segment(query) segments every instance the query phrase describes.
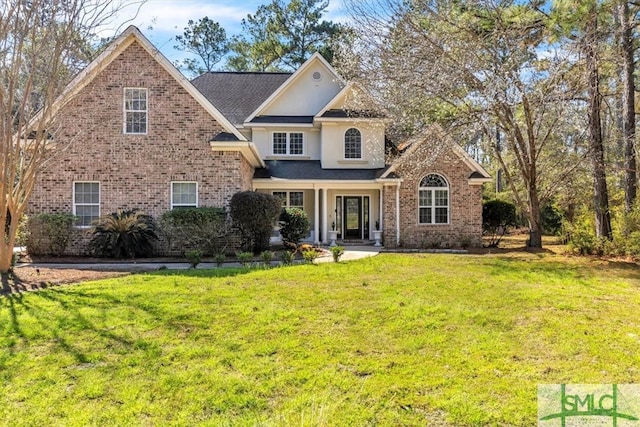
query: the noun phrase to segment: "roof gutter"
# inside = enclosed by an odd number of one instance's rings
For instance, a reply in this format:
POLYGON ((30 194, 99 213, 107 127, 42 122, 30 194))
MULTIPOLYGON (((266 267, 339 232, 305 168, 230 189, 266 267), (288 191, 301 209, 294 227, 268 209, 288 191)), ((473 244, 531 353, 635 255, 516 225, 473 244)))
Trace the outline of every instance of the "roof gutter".
POLYGON ((211 141, 210 144, 212 151, 235 151, 240 152, 247 161, 255 168, 262 168, 267 167, 261 158, 257 149, 257 148, 253 142, 245 141, 211 141))

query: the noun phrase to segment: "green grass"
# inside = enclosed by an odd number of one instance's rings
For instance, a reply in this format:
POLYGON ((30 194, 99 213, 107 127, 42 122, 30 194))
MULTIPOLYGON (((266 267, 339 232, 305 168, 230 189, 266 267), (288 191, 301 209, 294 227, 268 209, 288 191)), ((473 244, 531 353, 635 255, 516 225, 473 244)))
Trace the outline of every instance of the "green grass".
POLYGON ((477 256, 388 254, 355 262, 297 266, 264 270, 230 269, 148 273, 0 298, 0 425, 258 425, 262 426, 371 425, 535 425, 537 413, 536 386, 543 383, 640 383, 640 270, 636 265, 548 255, 477 256))

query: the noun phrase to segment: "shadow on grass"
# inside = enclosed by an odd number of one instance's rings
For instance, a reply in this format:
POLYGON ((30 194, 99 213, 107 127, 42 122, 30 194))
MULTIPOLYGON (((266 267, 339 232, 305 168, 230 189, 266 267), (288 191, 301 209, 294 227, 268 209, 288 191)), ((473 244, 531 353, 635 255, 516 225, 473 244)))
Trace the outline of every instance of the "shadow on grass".
POLYGON ((570 257, 569 260, 557 261, 552 258, 546 258, 542 256, 537 256, 535 260, 528 259, 521 257, 498 257, 491 264, 492 274, 500 274, 519 269, 525 271, 537 273, 543 273, 560 277, 574 276, 577 277, 586 277, 607 275, 616 276, 622 279, 640 281, 640 267, 637 263, 619 260, 609 260, 592 257, 570 257))

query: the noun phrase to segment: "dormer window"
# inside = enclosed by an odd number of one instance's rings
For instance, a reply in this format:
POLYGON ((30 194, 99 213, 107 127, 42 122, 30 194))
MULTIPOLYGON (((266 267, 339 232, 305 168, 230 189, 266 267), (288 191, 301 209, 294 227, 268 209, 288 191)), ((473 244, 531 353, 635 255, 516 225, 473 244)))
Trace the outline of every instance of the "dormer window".
POLYGON ((361 133, 358 129, 354 128, 350 128, 345 132, 344 141, 344 159, 362 159, 362 148, 361 133))
POLYGON ((273 155, 304 155, 304 137, 302 132, 273 132, 273 155))
POLYGON ((147 134, 147 88, 124 88, 124 134, 147 134))

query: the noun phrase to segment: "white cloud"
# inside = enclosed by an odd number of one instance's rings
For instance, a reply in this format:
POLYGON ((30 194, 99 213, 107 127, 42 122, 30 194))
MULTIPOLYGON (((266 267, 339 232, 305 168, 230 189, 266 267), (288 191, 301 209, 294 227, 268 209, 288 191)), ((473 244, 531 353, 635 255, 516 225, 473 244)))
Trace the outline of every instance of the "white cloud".
POLYGON ((239 27, 241 20, 249 13, 253 13, 258 6, 253 7, 252 2, 240 2, 242 5, 231 5, 221 1, 189 0, 176 1, 172 0, 148 0, 141 8, 139 14, 133 21, 134 25, 146 28, 150 26, 159 31, 170 31, 181 32, 187 25, 188 19, 197 20, 205 16, 217 22, 230 33, 232 27, 239 27))

